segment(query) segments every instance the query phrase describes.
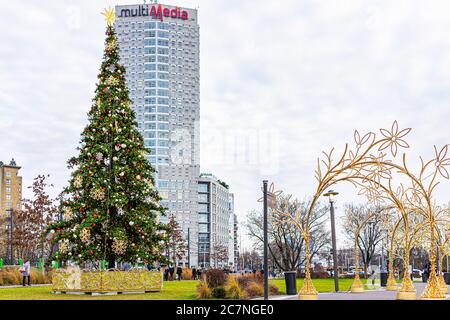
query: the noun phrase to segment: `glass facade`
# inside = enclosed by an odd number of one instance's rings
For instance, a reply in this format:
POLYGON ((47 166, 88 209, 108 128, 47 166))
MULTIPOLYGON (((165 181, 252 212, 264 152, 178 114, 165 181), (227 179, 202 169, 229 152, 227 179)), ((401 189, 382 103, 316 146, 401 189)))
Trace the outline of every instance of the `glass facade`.
MULTIPOLYGON (((121 54, 121 61, 127 69, 126 77, 139 129, 144 137, 145 145, 150 151, 148 159, 157 170, 155 177, 157 187, 163 198, 162 204, 169 210, 166 217, 161 217, 162 223, 167 222, 167 215, 174 214, 186 235, 189 228, 192 237, 198 238, 198 198, 197 187, 199 174, 200 150, 199 124, 200 118, 200 94, 199 27, 197 19, 197 10, 181 8, 189 13, 189 19, 185 20, 171 17, 164 17, 162 22, 150 16, 133 16, 120 14, 124 9, 134 12, 143 5, 136 5, 116 6, 116 27, 121 54)), ((189 251, 191 264, 197 265, 198 246, 192 244, 189 251)), ((171 10, 177 7, 161 5, 171 10)), ((153 5, 144 5, 150 9, 153 5)))

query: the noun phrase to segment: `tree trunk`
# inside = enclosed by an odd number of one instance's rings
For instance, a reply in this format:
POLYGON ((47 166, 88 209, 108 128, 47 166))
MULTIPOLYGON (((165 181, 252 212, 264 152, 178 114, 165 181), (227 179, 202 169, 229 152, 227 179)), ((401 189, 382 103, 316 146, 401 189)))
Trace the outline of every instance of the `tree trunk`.
POLYGON ((367 268, 368 270, 368 264, 366 263, 364 263, 364 272, 366 280, 368 277, 367 268))

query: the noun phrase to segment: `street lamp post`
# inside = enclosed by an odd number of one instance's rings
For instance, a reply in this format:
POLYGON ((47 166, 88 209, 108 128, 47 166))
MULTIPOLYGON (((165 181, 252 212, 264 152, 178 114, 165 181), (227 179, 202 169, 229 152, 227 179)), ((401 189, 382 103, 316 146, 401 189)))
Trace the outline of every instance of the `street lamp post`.
POLYGON ((188 228, 188 235, 187 239, 188 245, 188 268, 192 267, 190 265, 190 228, 188 228))
POLYGON ((263 203, 264 215, 264 300, 268 300, 269 299, 268 292, 268 181, 264 179, 263 183, 263 187, 264 199, 263 203))
POLYGON ((339 193, 332 190, 331 190, 324 194, 324 196, 329 198, 330 206, 331 225, 332 237, 333 260, 333 271, 335 287, 335 291, 339 293, 339 287, 337 259, 336 240, 335 222, 334 209, 334 197, 338 195, 339 193))

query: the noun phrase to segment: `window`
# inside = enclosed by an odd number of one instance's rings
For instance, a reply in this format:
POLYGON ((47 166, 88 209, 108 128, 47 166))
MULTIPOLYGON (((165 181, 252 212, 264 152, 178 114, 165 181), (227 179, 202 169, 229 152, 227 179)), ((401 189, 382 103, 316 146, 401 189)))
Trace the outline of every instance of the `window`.
POLYGON ((146 106, 145 109, 145 113, 156 113, 156 106, 146 106))
POLYGON ((168 131, 169 129, 169 125, 165 123, 159 123, 158 125, 158 129, 161 130, 163 130, 168 131))
POLYGON ((208 208, 208 204, 199 204, 199 212, 202 213, 207 213, 209 212, 208 208))
POLYGON ((145 85, 146 87, 150 87, 151 88, 156 87, 156 81, 145 81, 145 85))
POLYGON ((158 81, 158 87, 163 88, 169 88, 169 82, 167 81, 158 81))
POLYGON ((199 223, 209 223, 209 215, 207 214, 199 214, 199 223))
POLYGON ((148 139, 148 138, 153 139, 151 138, 156 138, 156 132, 153 131, 149 131, 144 133, 144 137, 148 139))
MULTIPOLYGON (((166 40, 158 39, 158 46, 161 46, 168 47, 169 43, 168 44, 168 40, 166 40)), ((154 40, 153 38, 152 40, 154 40)))
POLYGON ((198 192, 201 193, 207 193, 209 192, 209 188, 207 183, 199 183, 198 188, 198 192))
POLYGON ((198 201, 201 202, 207 203, 208 201, 208 195, 206 194, 199 194, 198 197, 198 201))
POLYGON ((159 150, 158 148, 158 154, 161 155, 169 155, 169 149, 164 149, 160 148, 159 150))
POLYGON ((163 147, 168 147, 169 145, 169 141, 167 140, 159 140, 158 142, 158 146, 163 147))
POLYGON ((209 242, 210 240, 209 234, 200 234, 199 232, 199 242, 209 242))
POLYGON ((168 105, 169 103, 169 99, 165 98, 158 98, 158 104, 163 105, 168 105))
POLYGON ((11 195, 9 194, 6 195, 6 200, 11 200, 11 195))
POLYGON ((204 233, 209 232, 209 224, 199 224, 199 232, 204 233))
POLYGON ((200 253, 209 252, 210 248, 210 244, 208 243, 201 243, 203 244, 199 244, 199 251, 200 253))
POLYGON ((156 145, 156 140, 145 140, 145 146, 148 147, 155 147, 156 145))
POLYGON ((161 38, 169 38, 169 33, 166 31, 158 31, 158 37, 161 38))
POLYGON ((12 175, 12 173, 10 172, 6 172, 6 177, 11 177, 12 175))
POLYGON ((11 188, 10 187, 6 187, 6 193, 11 193, 11 188))
POLYGON ((6 179, 6 185, 11 185, 11 179, 6 179))

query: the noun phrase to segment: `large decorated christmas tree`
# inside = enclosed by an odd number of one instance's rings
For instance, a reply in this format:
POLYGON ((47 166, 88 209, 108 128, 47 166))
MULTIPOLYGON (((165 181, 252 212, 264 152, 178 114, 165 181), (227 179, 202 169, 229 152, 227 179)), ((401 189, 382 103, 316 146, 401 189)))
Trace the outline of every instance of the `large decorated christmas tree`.
POLYGON ((164 209, 159 203, 161 199, 154 187, 153 175, 155 171, 146 158, 148 151, 145 147, 143 138, 137 129, 134 111, 130 107, 131 103, 125 80, 126 69, 119 62, 119 49, 113 24, 115 16, 113 9, 105 12, 108 23, 106 34, 106 46, 93 105, 88 115, 89 123, 82 133, 78 156, 68 160, 69 167, 73 172, 68 187, 64 189, 61 205, 63 219, 49 228, 54 235, 53 241, 59 244, 59 258, 64 261, 84 262, 107 261, 110 268, 114 268, 116 262, 143 263, 149 264, 157 260, 163 260, 161 245, 164 239, 164 227, 159 222, 159 215, 164 214, 164 209))

